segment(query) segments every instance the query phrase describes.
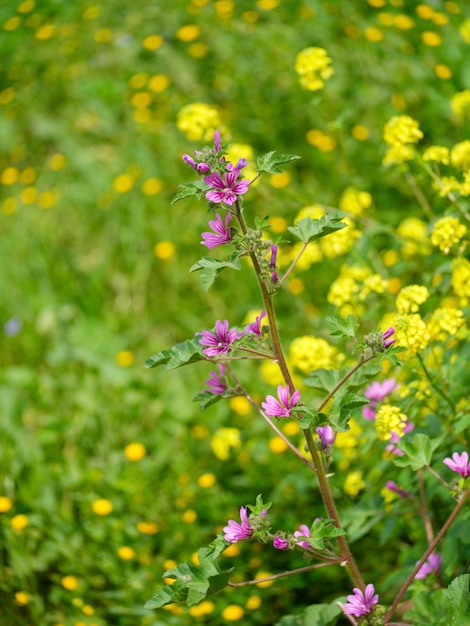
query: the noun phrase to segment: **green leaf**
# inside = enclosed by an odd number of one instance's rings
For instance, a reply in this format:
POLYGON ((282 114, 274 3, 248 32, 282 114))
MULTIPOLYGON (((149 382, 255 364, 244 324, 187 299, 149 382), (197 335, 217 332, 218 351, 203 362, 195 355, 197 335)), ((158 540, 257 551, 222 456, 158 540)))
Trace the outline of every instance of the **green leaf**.
POLYGON ((349 314, 346 319, 336 315, 327 316, 325 319, 331 330, 330 334, 333 336, 346 337, 352 338, 356 336, 357 330, 359 326, 356 316, 349 314))
POLYGON ((470 597, 469 588, 470 574, 465 574, 454 579, 446 590, 446 596, 448 608, 448 624, 454 626, 468 626, 470 623, 470 597))
MULTIPOLYGON (((329 393, 350 370, 352 368, 343 368, 339 370, 333 370, 319 369, 312 372, 309 377, 303 380, 304 384, 323 392, 329 393)), ((366 383, 380 375, 382 371, 381 365, 377 361, 372 361, 365 364, 354 373, 347 381, 347 389, 353 391, 363 387, 366 383)))
POLYGON ((257 171, 261 173, 261 172, 273 174, 282 173, 283 170, 279 167, 279 165, 295 160, 302 158, 298 155, 284 154, 276 154, 275 151, 271 151, 262 156, 257 159, 257 171))
POLYGON ((404 467, 411 466, 412 470, 415 471, 431 463, 433 451, 440 445, 442 438, 431 440, 429 436, 422 434, 416 434, 412 440, 401 440, 398 446, 401 451, 404 452, 404 456, 394 457, 394 463, 400 467, 404 467))
POLYGON ((342 229, 348 225, 341 221, 344 216, 337 214, 327 214, 318 219, 306 218, 301 219, 294 227, 288 227, 289 231, 300 239, 303 243, 308 243, 323 237, 327 235, 342 229))
POLYGON ((190 268, 190 272, 201 271, 200 278, 203 289, 207 292, 214 282, 216 277, 225 269, 228 268, 236 270, 240 270, 241 266, 239 257, 237 252, 233 252, 225 261, 206 256, 201 259, 190 268))
POLYGON ((193 399, 194 402, 199 402, 199 407, 203 410, 213 405, 224 398, 231 397, 231 395, 219 394, 221 395, 211 393, 211 392, 206 390, 199 393, 193 399))
POLYGON ((202 347, 197 337, 177 344, 150 357, 143 365, 147 368, 154 368, 162 365, 166 365, 166 369, 172 369, 176 368, 203 360, 202 347))
POLYGON ((451 622, 447 621, 446 614, 446 590, 442 589, 433 589, 433 590, 413 596, 410 610, 404 613, 404 618, 407 622, 417 626, 450 626, 451 622))
POLYGON ((348 430, 348 422, 352 411, 369 403, 369 400, 362 396, 346 391, 342 394, 340 389, 334 400, 329 416, 329 420, 336 432, 339 432, 348 430))
POLYGON ((304 406, 301 406, 293 408, 291 413, 292 417, 297 418, 299 424, 302 429, 306 430, 315 428, 323 424, 327 424, 327 416, 323 414, 312 408, 304 406))
POLYGON ((329 604, 322 604, 312 605, 308 607, 300 614, 283 616, 274 626, 329 626, 335 624, 337 619, 342 613, 341 609, 337 606, 337 602, 346 603, 346 597, 339 597, 329 604))
POLYGON ((255 505, 248 505, 248 507, 253 515, 261 515, 264 510, 268 510, 272 505, 272 502, 263 503, 262 494, 258 494, 255 505))
POLYGON ((262 218, 255 216, 254 220, 255 224, 255 230, 262 230, 270 228, 271 226, 269 223, 269 215, 266 216, 262 218))
POLYGON ((209 547, 198 550, 199 566, 189 562, 185 562, 165 572, 162 576, 175 579, 175 584, 167 585, 158 591, 144 606, 149 609, 159 608, 171 603, 184 602, 190 607, 215 594, 227 586, 229 574, 234 569, 222 570, 214 560, 229 545, 219 536, 209 547))
POLYGON ((180 191, 175 195, 171 202, 171 206, 180 200, 181 200, 187 197, 194 196, 199 200, 204 192, 210 188, 202 180, 198 180, 193 182, 188 183, 184 183, 179 186, 180 191))

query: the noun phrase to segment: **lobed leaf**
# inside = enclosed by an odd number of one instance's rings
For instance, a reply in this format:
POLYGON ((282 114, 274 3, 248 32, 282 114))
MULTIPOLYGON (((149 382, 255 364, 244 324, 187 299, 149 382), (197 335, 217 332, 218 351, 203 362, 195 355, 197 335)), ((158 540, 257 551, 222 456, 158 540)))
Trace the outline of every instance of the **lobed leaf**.
POLYGON ((415 435, 411 441, 405 440, 400 441, 399 448, 405 455, 394 458, 394 463, 400 467, 404 467, 411 466, 412 470, 415 471, 431 463, 432 455, 434 451, 441 443, 441 438, 432 440, 428 435, 422 434, 421 433, 415 435))
POLYGON ((282 173, 282 170, 279 165, 295 160, 302 158, 298 155, 284 154, 276 154, 275 151, 270 151, 257 159, 257 171, 261 173, 263 172, 273 174, 282 173))
POLYGON ((202 195, 206 190, 211 188, 202 181, 204 180, 199 180, 188 183, 184 183, 179 186, 180 191, 176 193, 171 202, 171 206, 180 200, 181 200, 187 197, 196 196, 199 201, 202 195))
POLYGON ((173 369, 203 360, 202 348, 198 337, 176 344, 170 348, 162 351, 152 356, 145 362, 144 367, 148 368, 152 368, 165 365, 167 369, 173 369))
POLYGON ((201 285, 206 292, 210 289, 216 278, 224 269, 228 268, 236 270, 241 270, 240 260, 237 252, 233 252, 226 260, 220 260, 206 256, 201 259, 190 268, 190 272, 200 271, 201 285))
POLYGON ((354 315, 350 314, 345 318, 335 315, 326 316, 325 321, 329 326, 331 330, 330 335, 335 336, 353 338, 355 337, 359 326, 357 319, 354 315))
POLYGON ((446 596, 448 611, 448 624, 455 626, 468 626, 470 623, 470 595, 469 590, 470 574, 466 574, 458 577, 453 580, 446 590, 446 596))
POLYGON ((342 220, 343 216, 336 214, 327 214, 318 219, 313 219, 308 217, 301 219, 294 227, 288 227, 289 231, 300 239, 305 244, 326 236, 348 226, 342 220))

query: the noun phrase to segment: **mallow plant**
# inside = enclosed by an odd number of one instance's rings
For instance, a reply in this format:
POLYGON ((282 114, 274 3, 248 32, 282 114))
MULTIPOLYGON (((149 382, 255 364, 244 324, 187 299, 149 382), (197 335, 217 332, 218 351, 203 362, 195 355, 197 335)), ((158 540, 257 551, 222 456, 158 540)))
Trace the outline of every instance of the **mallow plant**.
MULTIPOLYGON (((284 576, 299 576, 319 568, 345 568, 350 578, 350 588, 331 589, 332 601, 311 606, 301 617, 282 617, 282 624, 329 625, 341 621, 355 625, 452 624, 463 626, 470 623, 468 525, 466 539, 462 536, 462 559, 454 557, 446 570, 445 539, 457 517, 469 520, 465 506, 470 494, 470 461, 465 446, 466 410, 456 408, 458 385, 451 390, 434 376, 424 354, 404 332, 402 346, 399 329, 392 324, 361 334, 361 322, 352 314, 328 315, 323 324, 330 334, 352 347, 344 368, 314 370, 300 382, 288 362, 276 318, 275 299, 310 244, 348 227, 344 212, 329 209, 320 218, 304 217, 288 228, 290 239, 301 241, 297 253, 288 266, 277 261, 287 240, 271 238, 269 218, 246 215, 244 200, 258 177, 281 172, 281 166, 300 157, 270 152, 257 159, 257 174, 249 181, 244 175, 247 159, 229 162, 220 134, 216 130, 213 144, 182 158, 196 176, 194 181, 182 185, 173 202, 189 197, 205 200, 212 216, 200 242, 209 252, 216 248, 227 252, 216 257, 204 256, 190 268, 199 273, 203 289, 208 290, 222 271, 240 271, 242 257, 248 258, 259 287, 260 311, 253 322, 241 328, 233 320, 216 319, 212 328, 195 329, 195 336, 149 357, 146 366, 176 368, 206 361, 212 365, 205 389, 195 397, 202 409, 235 396, 243 396, 298 461, 300 471, 309 472, 322 501, 324 514, 309 525, 302 523, 295 529, 276 528, 276 510, 282 503, 265 502, 261 494, 254 494, 252 503, 240 502, 238 519, 220 519, 221 531, 210 545, 199 550, 197 564, 187 561, 161 574, 173 582, 162 586, 147 603, 147 608, 159 608, 176 602, 192 606, 222 591, 225 587, 259 583, 260 580, 233 582, 231 569, 222 569, 219 558, 232 543, 256 541, 275 551, 298 551, 308 564, 272 577, 280 587, 284 576), (383 480, 385 507, 395 506, 398 514, 413 512, 422 522, 421 556, 408 565, 405 558, 399 576, 386 582, 370 561, 371 555, 354 554, 331 483, 340 468, 335 465, 334 454, 342 434, 348 433, 356 416, 375 429, 376 437, 394 470, 394 480, 383 480), (423 392, 403 393, 393 405, 388 400, 401 387, 395 378, 384 378, 383 372, 393 368, 397 377, 406 362, 406 368, 421 368, 415 379, 425 379, 437 398, 459 418, 454 433, 451 428, 424 429, 409 416, 422 413, 430 397, 423 392), (260 403, 257 388, 247 389, 238 373, 248 359, 276 363, 282 380, 260 403), (286 420, 296 421, 304 437, 304 450, 289 438, 282 427, 286 420), (438 529, 432 508, 438 490, 440 511, 438 529), (310 388, 322 395, 314 407, 307 399, 310 388), (417 359, 405 361, 407 350, 417 359)), ((424 291, 414 288, 401 295, 399 311, 413 322, 424 291)))

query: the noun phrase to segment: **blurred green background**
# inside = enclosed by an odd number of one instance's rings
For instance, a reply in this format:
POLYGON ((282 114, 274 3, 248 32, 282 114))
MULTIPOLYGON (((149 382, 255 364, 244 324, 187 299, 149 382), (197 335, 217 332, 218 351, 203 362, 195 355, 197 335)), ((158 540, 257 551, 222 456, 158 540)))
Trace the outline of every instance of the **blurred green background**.
MULTIPOLYGON (((246 199, 247 215, 272 215, 280 233, 305 204, 337 206, 345 189, 352 186, 372 194, 371 212, 360 224, 371 236, 346 257, 324 261, 296 279, 278 298, 281 328, 287 340, 321 331, 320 313, 332 311, 325 296, 343 261, 356 262, 398 245, 393 230, 406 216, 423 214, 412 189, 397 169, 383 167, 382 128, 391 116, 405 113, 419 120, 427 144, 451 144, 468 138, 468 123, 451 108, 451 98, 470 86, 468 6, 463 2, 272 0, 167 0, 102 1, 6 0, 0 6, 0 353, 0 623, 5 626, 216 624, 242 619, 245 624, 273 624, 285 613, 335 593, 346 583, 342 572, 325 570, 269 589, 245 588, 221 595, 201 609, 152 612, 142 609, 172 561, 187 559, 258 493, 283 504, 277 512, 286 527, 308 522, 322 511, 310 479, 280 450, 243 402, 221 403, 204 413, 191 400, 204 386, 209 366, 164 373, 142 368, 147 357, 225 318, 242 327, 248 312, 261 307, 256 285, 245 267, 240 276, 223 275, 209 294, 201 291, 198 276, 187 270, 201 256, 200 234, 209 219, 203 203, 188 200, 169 206, 179 184, 194 179, 180 156, 211 142, 210 136, 190 138, 178 128, 178 117, 185 106, 203 102, 218 111, 224 141, 251 149, 251 159, 273 149, 302 156, 281 176, 266 176, 246 199), (294 66, 297 53, 312 45, 326 48, 335 71, 322 90, 311 92, 301 88, 294 66), (244 445, 228 452, 228 461, 214 451, 214 432, 227 441, 225 428, 236 428, 244 445)), ((260 553, 257 546, 243 546, 231 556, 241 579, 302 564, 297 555, 260 553)), ((396 275, 415 281, 427 264, 420 256, 397 267, 396 275)), ((259 396, 273 388, 260 378, 259 396)), ((246 380, 258 375, 256 368, 247 368, 246 380)))

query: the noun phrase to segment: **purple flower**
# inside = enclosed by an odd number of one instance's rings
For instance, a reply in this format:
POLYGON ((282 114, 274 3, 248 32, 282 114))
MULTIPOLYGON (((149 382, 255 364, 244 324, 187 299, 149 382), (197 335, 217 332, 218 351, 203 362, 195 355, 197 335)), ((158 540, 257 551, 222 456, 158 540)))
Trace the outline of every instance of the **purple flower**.
POLYGON ((216 152, 220 151, 221 147, 221 141, 220 132, 217 130, 215 130, 214 135, 214 149, 216 152))
POLYGON ((206 195, 206 199, 212 202, 217 203, 223 202, 228 205, 232 205, 237 200, 237 196, 247 192, 249 185, 249 181, 245 180, 238 180, 240 170, 235 167, 230 171, 226 172, 223 179, 219 173, 213 173, 204 178, 204 182, 214 189, 207 192, 206 195))
POLYGON ((271 282, 273 283, 277 283, 279 280, 278 274, 276 270, 274 270, 271 275, 271 282))
POLYGON ((363 418, 367 420, 374 420, 376 415, 375 407, 377 403, 373 402, 369 405, 363 407, 362 412, 363 418))
POLYGON ((182 157, 183 161, 189 165, 196 171, 199 173, 203 173, 206 174, 210 173, 211 169, 210 165, 209 164, 204 162, 202 163, 196 163, 192 157, 185 153, 182 157))
POLYGON ((273 545, 276 549, 280 550, 284 550, 288 549, 289 545, 289 541, 283 538, 279 537, 275 537, 273 541, 273 545))
POLYGON ((407 491, 402 489, 393 481, 388 481, 385 483, 385 487, 389 490, 404 498, 409 497, 412 495, 407 491))
MULTIPOLYGON (((308 537, 308 539, 311 535, 309 527, 305 525, 300 525, 300 530, 293 533, 293 537, 297 539, 303 537, 301 538, 308 537)), ((311 547, 308 541, 302 540, 297 540, 295 545, 297 545, 304 548, 310 549, 311 547)))
POLYGON ((249 524, 248 520, 247 509, 246 507, 241 507, 240 512, 241 524, 233 520, 229 520, 227 526, 223 528, 224 535, 224 539, 231 543, 235 543, 241 540, 246 539, 250 537, 253 531, 249 524))
POLYGON ((367 387, 364 393, 365 397, 372 401, 378 402, 379 401, 383 401, 391 392, 399 387, 394 378, 386 379, 382 382, 374 381, 367 387))
POLYGON ((203 232, 201 236, 204 240, 199 243, 206 246, 210 249, 230 242, 231 240, 230 229, 228 225, 231 218, 231 214, 227 213, 224 224, 219 214, 216 214, 216 220, 209 220, 209 227, 215 232, 203 232))
POLYGON ((441 564, 443 559, 442 555, 436 553, 432 553, 427 560, 421 567, 415 576, 415 579, 423 579, 434 571, 438 576, 441 564))
POLYGON ((15 317, 12 317, 5 323, 4 328, 4 334, 9 337, 13 337, 19 334, 22 328, 22 324, 21 320, 15 317))
POLYGON ((260 315, 256 317, 255 322, 252 323, 246 326, 245 329, 246 333, 261 336, 262 332, 261 327, 261 320, 266 316, 266 312, 267 311, 263 310, 260 315))
POLYGON ((344 613, 358 617, 369 614, 372 610, 374 605, 378 603, 379 597, 375 592, 374 585, 372 584, 367 584, 364 594, 359 588, 353 588, 353 595, 348 595, 347 598, 348 602, 343 607, 344 613))
POLYGON ((442 461, 453 471, 458 473, 462 478, 466 478, 470 476, 470 466, 468 453, 465 451, 459 455, 457 452, 453 453, 452 458, 446 458, 442 461))
POLYGON ((271 251, 270 266, 269 264, 270 269, 276 269, 277 254, 278 248, 277 244, 275 244, 271 246, 271 251))
POLYGON ((334 443, 336 435, 331 426, 327 425, 321 426, 316 428, 316 431, 320 438, 321 444, 323 450, 327 450, 330 445, 334 443))
POLYGON ((229 322, 225 319, 223 323, 217 319, 215 327, 215 332, 203 330, 201 333, 202 337, 200 340, 200 345, 207 346, 202 352, 207 356, 216 356, 222 354, 226 354, 230 351, 235 340, 241 337, 244 333, 238 333, 236 329, 229 329, 229 322))
POLYGON ((227 390, 227 386, 224 380, 225 369, 223 365, 218 364, 219 374, 213 371, 209 373, 209 378, 206 382, 207 387, 209 392, 215 395, 221 395, 227 390))
POLYGON ((300 401, 300 392, 296 389, 289 399, 289 387, 280 385, 277 388, 279 401, 271 395, 267 395, 265 402, 262 403, 262 406, 268 416, 275 417, 290 417, 291 409, 300 401))
POLYGON ((389 338, 395 333, 395 329, 392 327, 390 327, 383 333, 382 338, 383 342, 383 346, 386 350, 388 348, 395 343, 396 339, 395 338, 391 339, 389 338))

